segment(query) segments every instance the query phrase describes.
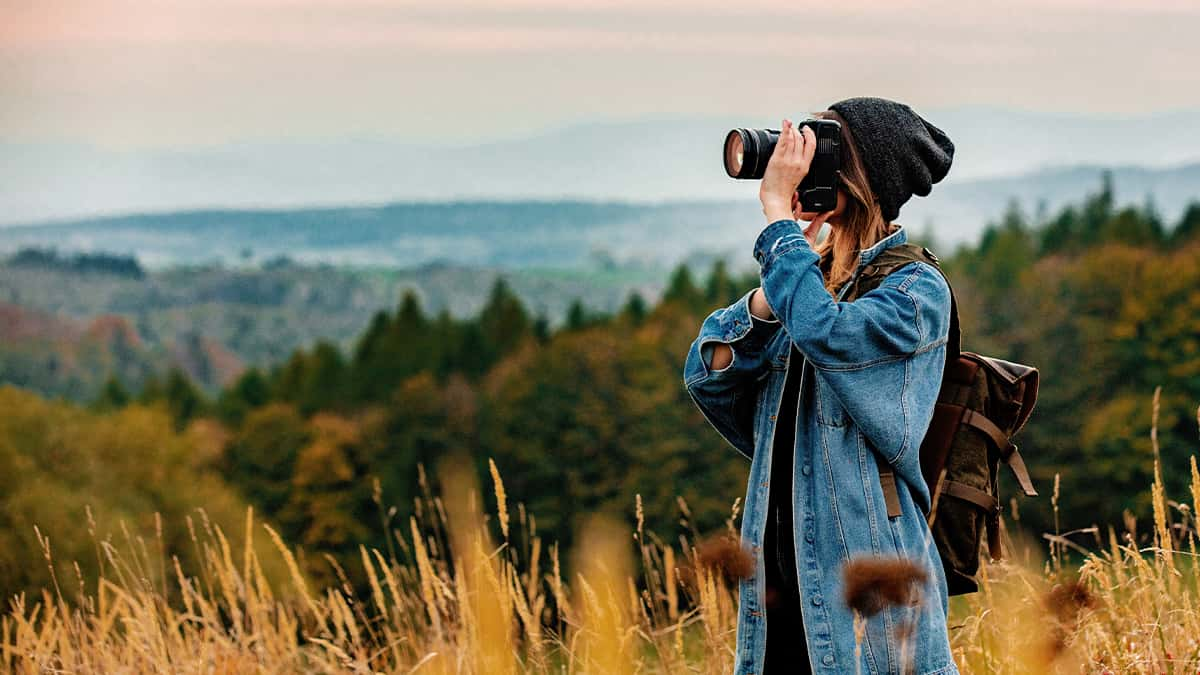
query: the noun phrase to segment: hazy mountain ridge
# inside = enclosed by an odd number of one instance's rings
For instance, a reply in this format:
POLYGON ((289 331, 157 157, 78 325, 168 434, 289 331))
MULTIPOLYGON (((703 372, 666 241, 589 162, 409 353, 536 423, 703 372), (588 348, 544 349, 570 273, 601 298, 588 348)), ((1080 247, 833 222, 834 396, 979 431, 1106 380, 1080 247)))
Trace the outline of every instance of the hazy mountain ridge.
MULTIPOLYGON (((0 253, 31 247, 52 247, 67 251, 101 251, 128 254, 153 267, 218 263, 237 266, 262 263, 283 256, 303 262, 408 268, 437 262, 508 269, 537 268, 579 268, 610 261, 668 269, 697 251, 728 256, 736 267, 752 263, 748 250, 761 224, 761 212, 756 200, 671 202, 654 204, 589 201, 479 201, 427 202, 283 210, 209 210, 112 216, 0 229, 0 253)), ((997 219, 1012 199, 1031 215, 1044 207, 1048 213, 1099 189, 1104 169, 1097 165, 1042 170, 1026 175, 970 181, 945 181, 928 198, 914 198, 903 207, 900 220, 915 234, 930 234, 944 247, 975 240, 988 221, 997 219)), ((1150 196, 1167 223, 1174 223, 1189 201, 1200 196, 1200 163, 1166 168, 1121 167, 1111 170, 1118 204, 1142 204, 1150 196)))
MULTIPOLYGON (((245 143, 213 148, 123 151, 68 144, 0 143, 0 225, 103 214, 207 208, 288 208, 420 200, 443 201, 460 199, 553 200, 572 199, 640 201, 751 200, 756 187, 726 178, 717 157, 725 132, 733 126, 777 126, 778 119, 701 118, 591 123, 467 147, 455 144, 415 143, 385 139, 308 142, 245 143)), ((957 145, 951 183, 1027 173, 1069 164, 1136 165, 1157 168, 1200 160, 1200 110, 1117 118, 966 107, 921 112, 949 133, 957 145)), ((798 117, 805 111, 784 111, 798 117)))

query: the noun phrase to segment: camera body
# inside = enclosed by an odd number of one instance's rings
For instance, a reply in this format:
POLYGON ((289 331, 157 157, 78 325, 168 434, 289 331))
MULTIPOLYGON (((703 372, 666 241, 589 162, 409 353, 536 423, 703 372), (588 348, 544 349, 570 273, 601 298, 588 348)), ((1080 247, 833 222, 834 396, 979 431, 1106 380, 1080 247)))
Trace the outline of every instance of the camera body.
MULTIPOLYGON (((841 162, 841 124, 835 120, 817 119, 807 119, 797 124, 797 128, 809 126, 816 136, 816 148, 809 171, 796 190, 800 198, 801 210, 807 212, 826 212, 836 208, 841 162)), ((779 130, 769 129, 737 128, 727 134, 723 151, 725 170, 730 177, 738 179, 761 179, 765 173, 767 164, 776 147, 780 134, 779 130)))

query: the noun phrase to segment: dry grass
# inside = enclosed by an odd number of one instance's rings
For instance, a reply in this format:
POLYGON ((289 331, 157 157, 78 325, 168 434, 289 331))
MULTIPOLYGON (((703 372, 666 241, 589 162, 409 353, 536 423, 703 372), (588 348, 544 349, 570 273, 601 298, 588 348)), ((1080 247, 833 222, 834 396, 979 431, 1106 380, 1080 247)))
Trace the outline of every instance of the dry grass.
MULTIPOLYGON (((483 497, 468 472, 444 473, 442 497, 434 497, 422 474, 424 492, 406 532, 396 534, 396 556, 362 548, 359 561, 368 584, 357 594, 347 581, 330 588, 312 588, 294 554, 273 530, 248 516, 236 544, 202 516, 187 525, 205 564, 190 572, 135 538, 119 549, 107 541, 96 542, 104 572, 98 583, 61 579, 36 598, 16 597, 0 622, 0 669, 20 673, 239 672, 486 673, 547 672, 592 673, 726 673, 732 670, 736 611, 736 576, 745 572, 744 560, 728 541, 664 543, 642 529, 640 499, 633 532, 600 518, 586 524, 572 559, 537 538, 535 521, 518 503, 513 521, 500 473, 492 466, 494 517, 485 516, 483 497), (269 538, 290 575, 268 580, 254 541, 269 538)), ((1154 547, 1137 549, 1133 533, 1085 531, 1050 537, 1049 556, 1040 560, 1037 546, 1008 538, 1012 558, 983 568, 981 592, 952 602, 951 637, 958 664, 969 673, 1094 672, 1129 673, 1195 673, 1200 667, 1200 565, 1195 564, 1200 480, 1195 458, 1191 459, 1191 505, 1167 501, 1158 469, 1154 486, 1154 547)), ((54 560, 49 540, 44 539, 45 565, 54 560)), ((724 536, 733 534, 736 502, 724 536)), ((867 571, 863 597, 872 598, 867 571)))

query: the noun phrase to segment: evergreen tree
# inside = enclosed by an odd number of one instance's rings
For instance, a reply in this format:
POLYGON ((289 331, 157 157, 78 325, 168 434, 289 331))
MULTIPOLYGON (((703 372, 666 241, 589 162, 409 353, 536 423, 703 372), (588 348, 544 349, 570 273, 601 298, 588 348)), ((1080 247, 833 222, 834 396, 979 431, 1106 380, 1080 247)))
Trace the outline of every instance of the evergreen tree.
POLYGON ((346 365, 338 348, 327 341, 320 341, 314 348, 309 358, 298 401, 301 412, 308 415, 320 410, 332 410, 343 406, 347 403, 345 383, 346 365))
POLYGON ((539 344, 544 344, 551 338, 551 332, 549 320, 544 314, 538 314, 534 320, 532 328, 533 335, 539 344))
POLYGON ((1179 244, 1195 238, 1200 234, 1200 201, 1192 201, 1187 207, 1181 217, 1180 221, 1173 229, 1171 233, 1170 240, 1172 244, 1179 244))
POLYGON ((300 400, 304 385, 308 378, 308 358, 303 350, 297 349, 280 368, 273 372, 271 387, 274 400, 296 403, 300 400))
POLYGON ((630 294, 621 312, 623 316, 627 318, 635 325, 641 324, 645 319, 648 313, 647 304, 639 292, 635 291, 630 294))
MULTIPOLYGON (((225 476, 261 509, 268 518, 277 518, 289 498, 295 462, 301 449, 309 443, 310 433, 304 420, 293 406, 275 403, 249 412, 244 421, 226 448, 224 456, 225 476)), ((289 536, 295 535, 295 531, 288 531, 289 536)))
POLYGON ((266 378, 258 368, 252 367, 244 372, 233 385, 222 392, 218 398, 217 409, 222 419, 231 424, 239 424, 248 412, 264 405, 270 400, 270 386, 266 378))
POLYGON ((472 378, 477 378, 483 375, 492 364, 492 346, 484 334, 478 322, 472 321, 462 325, 459 332, 459 339, 456 346, 457 355, 454 361, 457 365, 461 372, 472 378))
POLYGON ((1085 198, 1082 207, 1082 219, 1087 227, 1098 227, 1107 222, 1112 217, 1115 204, 1115 194, 1111 170, 1104 170, 1101 175, 1101 186, 1098 192, 1085 198))
POLYGON ((354 367, 364 372, 372 367, 379 358, 385 342, 391 329, 391 318, 387 312, 382 310, 374 314, 368 327, 358 341, 354 350, 353 363, 354 367))
POLYGON ((410 288, 403 293, 401 303, 398 309, 395 323, 397 327, 412 333, 422 333, 427 328, 428 322, 425 316, 416 292, 410 288))
POLYGON ((491 350, 490 356, 493 360, 512 351, 519 343, 532 333, 532 324, 528 313, 521 301, 511 289, 504 277, 499 277, 494 284, 488 300, 479 317, 480 328, 491 350))
POLYGON ((178 368, 172 368, 168 373, 164 388, 164 396, 168 409, 177 428, 181 430, 195 417, 202 413, 205 403, 202 395, 185 372, 178 368))
POLYGON ((575 331, 584 328, 588 325, 588 313, 581 300, 577 298, 573 300, 568 309, 565 328, 569 331, 575 331))
POLYGON ((110 375, 93 403, 93 408, 99 411, 111 411, 120 409, 128 405, 131 400, 131 396, 116 376, 110 375))
POLYGON ((1082 240, 1079 214, 1074 207, 1068 206, 1059 212, 1057 216, 1050 221, 1040 233, 1040 254, 1044 256, 1069 250, 1082 240))
POLYGON ((681 263, 673 272, 668 282, 666 290, 663 296, 663 302, 669 302, 678 303, 687 308, 694 309, 703 305, 704 299, 694 281, 690 270, 687 265, 681 263))
POLYGON ((706 285, 704 299, 709 306, 726 305, 734 300, 736 292, 727 271, 726 262, 722 259, 718 259, 714 264, 706 285))

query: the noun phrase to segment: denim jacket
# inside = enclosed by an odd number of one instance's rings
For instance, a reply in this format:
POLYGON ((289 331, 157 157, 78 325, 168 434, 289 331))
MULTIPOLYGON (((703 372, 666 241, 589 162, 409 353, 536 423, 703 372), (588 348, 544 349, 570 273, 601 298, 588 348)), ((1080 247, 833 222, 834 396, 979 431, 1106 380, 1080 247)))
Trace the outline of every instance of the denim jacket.
MULTIPOLYGON (((752 461, 740 536, 754 560, 754 573, 740 583, 735 670, 739 675, 762 673, 766 644, 763 544, 769 489, 791 489, 799 590, 806 643, 813 673, 957 673, 947 634, 947 588, 940 558, 926 522, 931 497, 920 472, 919 447, 931 419, 945 363, 950 311, 950 290, 938 270, 921 261, 905 265, 886 276, 881 285, 852 302, 842 302, 854 279, 839 290, 837 302, 825 289, 818 259, 795 220, 781 220, 768 225, 756 240, 754 254, 760 265, 762 291, 776 318, 767 322, 749 314, 750 294, 706 317, 689 351, 684 370, 684 385, 705 417, 730 444, 752 461), (855 557, 872 555, 908 558, 929 571, 919 606, 888 608, 865 620, 861 640, 856 640, 854 615, 843 599, 842 565, 855 557), (791 485, 769 485, 772 440, 779 409, 787 368, 802 368, 791 485), (879 478, 878 462, 894 467, 902 515, 889 519, 879 478), (731 346, 733 362, 718 371, 709 369, 712 350, 718 342, 731 346), (792 342, 804 357, 800 363, 789 363, 792 342)), ((855 277, 883 250, 907 241, 902 227, 860 253, 855 277)))

